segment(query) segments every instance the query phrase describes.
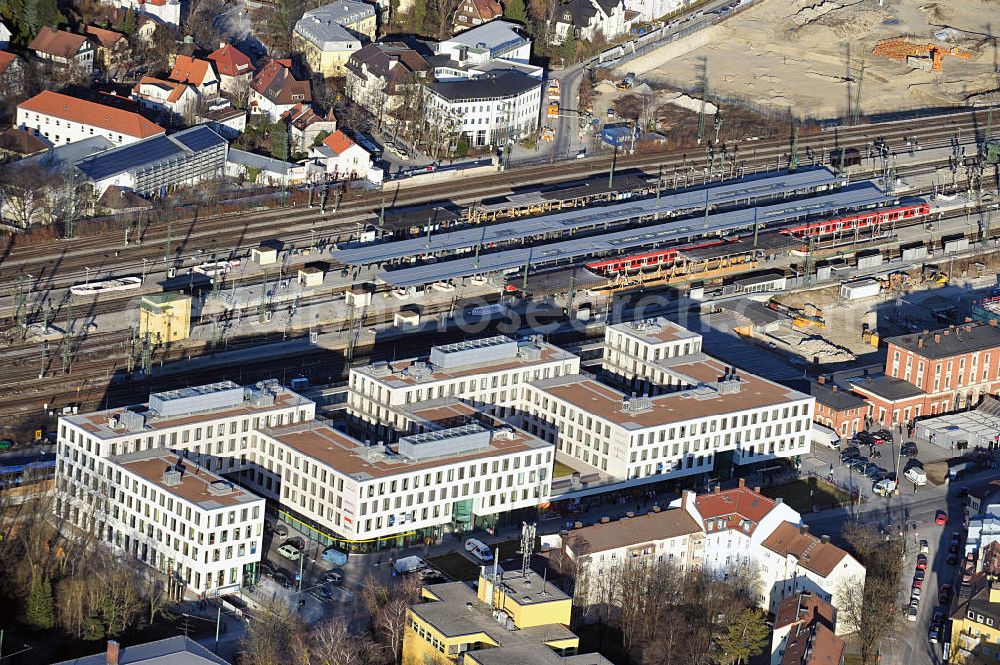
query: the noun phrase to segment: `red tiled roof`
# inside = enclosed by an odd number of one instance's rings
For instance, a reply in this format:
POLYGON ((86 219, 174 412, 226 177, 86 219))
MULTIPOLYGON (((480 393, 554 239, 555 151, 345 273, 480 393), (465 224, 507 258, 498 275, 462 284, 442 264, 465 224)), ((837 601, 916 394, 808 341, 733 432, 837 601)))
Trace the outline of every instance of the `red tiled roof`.
POLYGON ((799 527, 789 522, 783 522, 768 538, 763 541, 763 546, 783 556, 793 555, 797 558, 799 566, 822 576, 826 578, 847 554, 844 550, 811 534, 799 527))
POLYGON ((17 58, 15 54, 5 51, 0 51, 0 77, 4 74, 8 68, 17 58))
POLYGON ((487 21, 502 15, 503 11, 500 3, 495 0, 471 0, 481 18, 485 21, 487 21))
POLYGON ((143 84, 154 85, 171 91, 166 100, 172 103, 177 101, 189 87, 187 84, 155 78, 150 76, 143 76, 137 84, 133 88, 133 93, 141 95, 141 87, 143 84))
POLYGON ((225 76, 239 76, 254 72, 255 69, 249 57, 230 44, 226 44, 209 55, 208 59, 214 62, 219 74, 225 76))
POLYGON ((12 127, 0 133, 0 150, 16 153, 20 155, 31 155, 44 151, 49 147, 48 144, 29 132, 21 130, 15 127, 12 127))
POLYGON ((85 29, 86 34, 92 36, 105 48, 113 48, 122 40, 126 39, 125 35, 114 31, 88 25, 85 29))
POLYGON ((282 114, 282 119, 292 125, 299 129, 304 129, 317 122, 335 122, 336 118, 331 110, 325 118, 317 113, 309 104, 303 103, 299 103, 282 114))
POLYGON ((805 591, 784 599, 779 602, 775 616, 773 629, 776 630, 798 622, 810 623, 816 621, 822 621, 832 628, 835 628, 836 609, 813 592, 805 591))
POLYGON ((164 133, 164 129, 136 113, 50 91, 44 91, 18 105, 18 109, 22 109, 96 127, 105 130, 137 138, 146 138, 164 133))
POLYGON ((292 104, 296 102, 311 102, 311 87, 309 81, 299 81, 295 79, 290 70, 290 61, 276 59, 271 61, 260 70, 251 82, 251 88, 258 93, 276 104, 292 104), (294 99, 294 96, 301 96, 301 99, 294 99))
POLYGON ((213 72, 210 61, 190 57, 185 55, 177 55, 174 66, 168 78, 178 82, 188 83, 198 86, 202 85, 207 79, 209 74, 213 72))
POLYGON ((712 519, 725 521, 725 525, 714 524, 712 529, 705 528, 706 532, 728 529, 735 529, 747 534, 752 534, 758 524, 777 504, 773 500, 745 487, 736 488, 697 496, 694 503, 705 522, 712 519))
POLYGON ((337 131, 329 135, 324 139, 323 143, 328 147, 336 154, 341 154, 353 146, 354 142, 341 130, 337 130, 337 131))
POLYGON ((27 47, 31 50, 62 58, 71 59, 78 53, 87 39, 84 35, 79 35, 65 31, 55 29, 44 25, 27 47))

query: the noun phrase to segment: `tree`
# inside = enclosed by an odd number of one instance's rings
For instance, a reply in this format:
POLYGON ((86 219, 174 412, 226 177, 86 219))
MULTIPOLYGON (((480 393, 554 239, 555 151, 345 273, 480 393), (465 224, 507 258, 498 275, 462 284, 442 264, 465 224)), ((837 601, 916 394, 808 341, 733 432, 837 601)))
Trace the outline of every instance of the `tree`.
POLYGON ((352 634, 343 618, 338 618, 320 624, 310 632, 309 640, 311 661, 317 665, 371 665, 380 662, 382 648, 376 643, 366 637, 352 634))
POLYGON ((270 131, 271 145, 271 156, 276 159, 287 161, 289 157, 289 143, 288 130, 286 125, 280 121, 273 124, 270 131))
POLYGON ((137 27, 137 20, 134 9, 131 5, 129 7, 122 17, 117 27, 118 31, 125 35, 131 39, 135 36, 137 27))
POLYGON ((371 617, 373 632, 378 640, 392 655, 392 662, 397 664, 401 661, 403 640, 407 612, 410 605, 418 600, 420 593, 420 583, 412 576, 402 578, 390 586, 384 585, 370 575, 366 580, 362 595, 366 607, 371 617))
POLYGON ((26 606, 26 618, 29 625, 36 630, 51 630, 55 624, 55 614, 51 582, 47 577, 40 573, 33 578, 26 606))
POLYGON ((56 0, 5 0, 0 3, 0 15, 9 20, 17 42, 24 45, 31 41, 42 26, 56 27, 65 21, 65 17, 60 13, 56 0))
POLYGON ((746 662, 752 657, 762 652, 770 643, 770 631, 763 613, 758 608, 746 608, 727 616, 724 633, 716 638, 716 643, 723 656, 718 662, 733 665, 746 662))
POLYGON ((527 25, 528 19, 524 0, 508 0, 504 5, 504 16, 508 19, 522 24, 523 25, 527 25))
POLYGON ((573 29, 568 29, 565 37, 560 47, 560 55, 567 65, 574 62, 576 58, 576 42, 573 29))
POLYGON ((252 620, 249 624, 241 645, 243 650, 241 662, 247 665, 272 665, 276 663, 295 663, 302 662, 305 650, 301 640, 302 630, 298 617, 293 613, 285 602, 271 600, 263 603, 261 609, 253 613, 252 620))
POLYGON ((52 171, 35 162, 27 166, 9 166, 0 171, 0 221, 22 231, 34 225, 52 223, 52 197, 49 188, 56 186, 58 179, 52 171))

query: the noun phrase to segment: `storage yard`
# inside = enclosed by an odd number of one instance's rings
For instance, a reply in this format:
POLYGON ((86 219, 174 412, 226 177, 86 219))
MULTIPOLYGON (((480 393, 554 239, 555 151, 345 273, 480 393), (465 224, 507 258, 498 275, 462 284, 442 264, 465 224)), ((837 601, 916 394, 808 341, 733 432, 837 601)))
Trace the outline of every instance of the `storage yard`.
POLYGON ((624 68, 654 82, 697 92, 703 65, 707 65, 710 99, 741 100, 754 107, 791 112, 801 118, 825 119, 848 116, 857 110, 856 97, 859 86, 861 115, 924 107, 955 106, 975 103, 996 89, 994 50, 989 41, 990 21, 1000 7, 995 0, 969 0, 961 2, 926 2, 919 0, 903 0, 881 3, 875 0, 833 2, 828 0, 765 0, 713 27, 717 32, 709 44, 675 58, 675 50, 663 50, 635 60, 624 68))

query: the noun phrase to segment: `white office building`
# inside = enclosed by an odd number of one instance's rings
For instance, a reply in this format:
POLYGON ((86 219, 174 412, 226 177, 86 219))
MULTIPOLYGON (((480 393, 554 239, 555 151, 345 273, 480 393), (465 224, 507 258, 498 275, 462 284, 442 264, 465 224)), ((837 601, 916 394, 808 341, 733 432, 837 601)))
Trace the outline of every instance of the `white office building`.
POLYGON ((542 96, 542 80, 517 69, 494 69, 471 79, 440 80, 426 85, 425 101, 426 105, 425 120, 446 127, 452 132, 465 135, 473 146, 495 145, 502 146, 531 134, 538 128, 542 96))
POLYGON ((686 379, 669 370, 670 364, 679 359, 705 358, 700 353, 702 349, 702 336, 664 318, 659 318, 609 325, 605 329, 603 364, 605 371, 619 378, 624 386, 643 394, 662 392, 690 386, 686 379))

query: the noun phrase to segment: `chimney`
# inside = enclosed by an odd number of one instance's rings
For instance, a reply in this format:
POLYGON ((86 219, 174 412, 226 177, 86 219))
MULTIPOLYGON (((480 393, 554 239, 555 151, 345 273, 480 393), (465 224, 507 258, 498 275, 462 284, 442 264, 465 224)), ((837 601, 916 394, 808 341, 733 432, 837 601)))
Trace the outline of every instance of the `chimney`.
MULTIPOLYGON (((940 334, 935 334, 934 337, 934 342, 936 343, 940 343, 942 338, 940 334)), ((947 330, 943 333, 946 335, 948 334, 947 330)))
POLYGON ((822 375, 818 376, 817 380, 819 384, 824 385, 826 384, 826 377, 825 375, 822 375))
POLYGON ((783 497, 776 497, 774 500, 776 504, 783 504, 783 497))
POLYGON ((836 392, 838 388, 836 384, 832 384, 831 386, 831 390, 832 392, 836 392))
POLYGON ((828 535, 822 535, 820 538, 821 543, 824 544, 829 544, 830 540, 830 536, 828 535))
POLYGON ((745 480, 744 478, 740 478, 738 481, 738 487, 743 488, 745 487, 745 480))
POLYGON ((119 665, 120 645, 116 640, 108 640, 107 643, 106 657, 107 665, 119 665))
POLYGON ((996 319, 990 319, 988 323, 989 323, 989 325, 993 327, 997 327, 998 325, 998 320, 996 319))
POLYGON ((754 493, 760 494, 761 487, 759 486, 754 486, 753 489, 754 493))
POLYGON ((918 349, 919 348, 923 348, 924 344, 924 340, 923 337, 918 337, 917 342, 918 349))
POLYGON ((713 489, 716 494, 720 493, 721 491, 721 485, 717 484, 716 484, 713 489))
POLYGON ((948 336, 950 332, 951 328, 943 330, 943 334, 944 336, 948 336))
POLYGON ((809 533, 809 525, 807 524, 801 524, 800 527, 800 533, 804 535, 809 533))

